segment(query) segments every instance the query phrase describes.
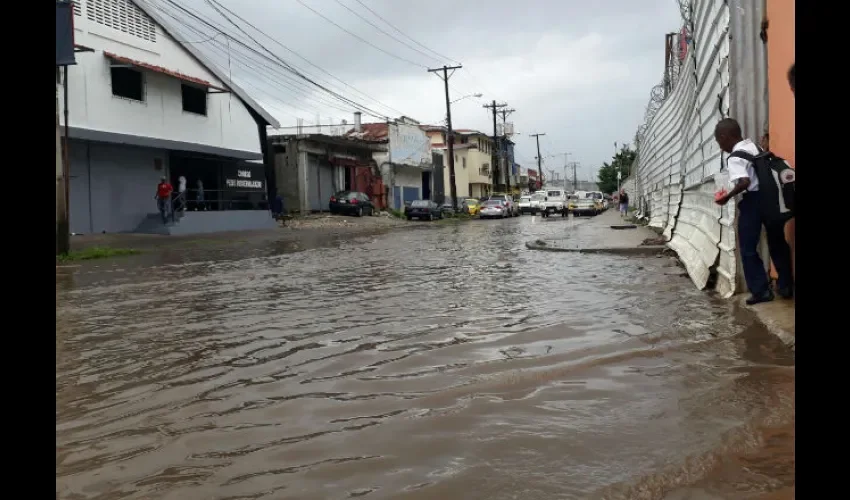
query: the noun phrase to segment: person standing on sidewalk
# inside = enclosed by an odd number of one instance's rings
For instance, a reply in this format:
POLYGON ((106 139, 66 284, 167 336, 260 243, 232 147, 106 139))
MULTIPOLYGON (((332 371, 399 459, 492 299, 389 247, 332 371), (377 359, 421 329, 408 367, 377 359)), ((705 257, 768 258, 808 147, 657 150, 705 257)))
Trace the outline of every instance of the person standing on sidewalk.
POLYGON ((173 191, 173 188, 164 175, 162 176, 158 185, 155 198, 157 201, 157 206, 162 218, 163 224, 167 224, 169 216, 171 212, 171 195, 173 191))
MULTIPOLYGON (((777 293, 784 298, 791 298, 793 294, 793 283, 790 250, 784 236, 784 226, 766 222, 760 204, 759 182, 753 163, 738 157, 730 157, 726 162, 730 180, 735 186, 732 190, 716 198, 716 203, 722 206, 740 194, 741 198, 737 205, 738 211, 738 233, 741 257, 745 280, 752 296, 745 302, 750 305, 773 300, 774 295, 770 288, 770 281, 764 264, 758 252, 758 247, 761 236, 762 226, 766 229, 769 252, 778 274, 777 293)), ((720 121, 715 128, 715 139, 721 150, 729 154, 739 151, 755 156, 761 154, 758 148, 751 140, 743 138, 740 126, 736 120, 727 118, 720 121)))
POLYGON ((626 217, 628 211, 629 199, 628 195, 625 190, 621 190, 619 197, 619 206, 620 212, 622 217, 626 217))

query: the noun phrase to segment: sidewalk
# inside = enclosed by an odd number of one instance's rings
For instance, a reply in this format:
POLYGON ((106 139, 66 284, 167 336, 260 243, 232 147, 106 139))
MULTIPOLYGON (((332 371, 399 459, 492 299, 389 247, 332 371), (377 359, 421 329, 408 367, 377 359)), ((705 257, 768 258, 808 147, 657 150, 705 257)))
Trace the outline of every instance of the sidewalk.
POLYGON ((628 229, 614 229, 610 226, 631 225, 620 217, 619 212, 613 209, 609 209, 582 224, 578 225, 564 238, 545 240, 539 240, 525 243, 528 249, 558 252, 602 253, 628 255, 654 255, 667 248, 662 244, 643 245, 646 240, 659 240, 660 236, 649 228, 638 225, 634 228, 628 229))

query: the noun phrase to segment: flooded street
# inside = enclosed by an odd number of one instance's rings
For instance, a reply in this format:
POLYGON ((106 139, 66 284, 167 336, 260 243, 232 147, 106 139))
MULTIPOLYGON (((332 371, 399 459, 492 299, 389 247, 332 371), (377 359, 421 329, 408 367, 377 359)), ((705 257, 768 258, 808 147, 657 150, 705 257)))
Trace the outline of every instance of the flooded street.
POLYGON ((456 224, 422 224, 413 229, 335 241, 307 250, 267 245, 249 249, 238 246, 195 262, 183 255, 129 257, 100 267, 84 266, 57 277, 57 497, 64 499, 537 499, 703 499, 794 498, 794 356, 782 344, 734 304, 698 291, 667 258, 643 258, 529 251, 524 242, 564 235, 572 220, 524 218, 456 224))

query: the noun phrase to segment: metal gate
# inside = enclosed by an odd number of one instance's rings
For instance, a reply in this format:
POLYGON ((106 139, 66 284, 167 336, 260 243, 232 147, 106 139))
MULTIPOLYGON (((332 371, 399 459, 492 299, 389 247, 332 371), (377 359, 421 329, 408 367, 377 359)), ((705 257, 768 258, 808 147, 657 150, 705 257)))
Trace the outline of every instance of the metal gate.
POLYGON ((329 211, 329 198, 338 190, 336 184, 334 177, 334 167, 329 163, 321 159, 314 155, 308 155, 308 198, 311 211, 329 211))

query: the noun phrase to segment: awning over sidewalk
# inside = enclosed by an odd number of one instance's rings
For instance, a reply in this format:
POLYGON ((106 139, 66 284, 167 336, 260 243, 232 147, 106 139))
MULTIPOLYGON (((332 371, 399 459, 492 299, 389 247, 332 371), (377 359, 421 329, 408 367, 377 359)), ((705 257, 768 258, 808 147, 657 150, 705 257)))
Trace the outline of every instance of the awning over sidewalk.
POLYGON ((196 77, 189 76, 174 70, 170 70, 166 68, 152 64, 117 55, 110 52, 104 51, 104 56, 115 62, 128 65, 134 66, 138 68, 167 75, 185 82, 192 83, 205 87, 215 89, 224 92, 229 92, 229 90, 219 86, 214 85, 210 82, 196 77))

